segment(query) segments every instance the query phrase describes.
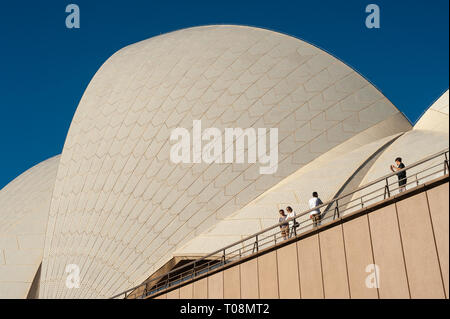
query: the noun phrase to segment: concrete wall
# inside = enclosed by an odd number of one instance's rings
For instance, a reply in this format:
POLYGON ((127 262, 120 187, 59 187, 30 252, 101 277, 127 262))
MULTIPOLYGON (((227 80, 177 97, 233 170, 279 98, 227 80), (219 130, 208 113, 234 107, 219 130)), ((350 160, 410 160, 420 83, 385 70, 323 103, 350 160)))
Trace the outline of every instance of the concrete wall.
POLYGON ((214 299, 227 298, 231 299, 324 298, 448 298, 449 267, 449 186, 448 182, 415 194, 404 199, 338 224, 325 230, 222 271, 167 293, 157 298, 207 298, 214 299), (378 278, 380 287, 370 288, 366 287, 366 280, 374 271, 367 272, 366 266, 374 264, 379 267, 378 278))

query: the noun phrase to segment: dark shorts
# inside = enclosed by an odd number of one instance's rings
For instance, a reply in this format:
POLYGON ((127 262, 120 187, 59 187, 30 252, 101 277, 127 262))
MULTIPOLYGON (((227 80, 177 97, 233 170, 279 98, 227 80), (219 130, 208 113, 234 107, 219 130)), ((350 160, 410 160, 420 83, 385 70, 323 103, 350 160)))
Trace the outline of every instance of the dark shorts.
POLYGON ((399 182, 398 182, 400 187, 405 186, 407 183, 407 179, 401 179, 403 180, 399 180, 399 182))

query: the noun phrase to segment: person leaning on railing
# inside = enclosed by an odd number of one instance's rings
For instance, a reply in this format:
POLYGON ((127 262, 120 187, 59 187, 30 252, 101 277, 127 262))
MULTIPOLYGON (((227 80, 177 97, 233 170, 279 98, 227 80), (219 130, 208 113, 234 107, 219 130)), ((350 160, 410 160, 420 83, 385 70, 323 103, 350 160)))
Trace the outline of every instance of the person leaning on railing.
POLYGON ((279 210, 280 217, 279 218, 279 223, 282 223, 280 226, 281 232, 281 234, 284 240, 286 240, 288 239, 289 231, 289 222, 283 223, 284 222, 285 222, 287 218, 287 216, 282 208, 281 210, 279 210))
MULTIPOLYGON (((323 203, 319 197, 317 192, 313 192, 312 196, 313 196, 309 201, 309 205, 310 209, 312 209, 319 206, 323 204, 323 203)), ((313 222, 313 226, 316 227, 319 225, 320 221, 320 209, 317 209, 310 212, 310 218, 311 218, 313 222)))

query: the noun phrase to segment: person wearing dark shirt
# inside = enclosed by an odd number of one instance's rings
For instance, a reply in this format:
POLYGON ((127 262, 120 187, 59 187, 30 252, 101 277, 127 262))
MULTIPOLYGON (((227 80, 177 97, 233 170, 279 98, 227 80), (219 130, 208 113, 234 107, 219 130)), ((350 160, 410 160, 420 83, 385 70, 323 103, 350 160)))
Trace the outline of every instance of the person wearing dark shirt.
POLYGON ((399 191, 400 193, 405 191, 406 190, 407 178, 406 171, 402 171, 405 167, 405 166, 402 162, 402 158, 399 157, 395 159, 396 167, 395 165, 391 165, 391 171, 395 172, 397 171, 401 171, 397 175, 398 179, 399 187, 399 191))

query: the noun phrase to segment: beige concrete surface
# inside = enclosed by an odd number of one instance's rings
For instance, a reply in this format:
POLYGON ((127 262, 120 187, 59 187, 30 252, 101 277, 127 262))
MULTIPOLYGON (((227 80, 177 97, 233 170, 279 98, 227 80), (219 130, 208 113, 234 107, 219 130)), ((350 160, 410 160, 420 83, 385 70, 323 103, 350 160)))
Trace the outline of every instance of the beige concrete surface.
POLYGON ((426 192, 427 194, 428 202, 436 244, 445 291, 446 298, 449 298, 449 184, 447 183, 426 192))
POLYGON ((173 290, 167 293, 167 299, 180 299, 180 289, 177 289, 173 290))
POLYGON ((300 276, 301 298, 308 299, 324 299, 322 263, 320 252, 319 239, 317 234, 301 241, 297 242, 298 252, 298 259, 300 276))
POLYGON ((294 243, 279 249, 276 251, 277 255, 277 262, 279 291, 279 295, 280 299, 300 299, 300 285, 298 263, 298 258, 297 247, 296 243, 294 243))
POLYGON ((257 258, 258 264, 259 295, 260 299, 278 299, 279 297, 278 269, 277 260, 277 251, 273 251, 269 253, 257 258))
POLYGON ((240 267, 239 265, 228 269, 224 271, 224 299, 237 299, 241 298, 241 288, 240 271, 240 267))
POLYGON ((325 299, 345 299, 350 298, 348 278, 346 257, 343 238, 342 226, 337 226, 319 234, 320 247, 324 292, 325 299))
POLYGON ((444 290, 432 226, 427 201, 426 193, 424 192, 402 201, 396 203, 403 248, 407 273, 411 296, 413 298, 445 298, 444 290))
POLYGON ((403 253, 402 244, 397 217, 396 205, 392 204, 369 214, 370 231, 372 243, 375 264, 379 266, 380 272, 379 284, 380 282, 379 293, 381 299, 408 299, 410 296, 403 253))
POLYGON ((366 215, 344 224, 343 228, 346 258, 348 271, 348 279, 351 297, 353 299, 377 299, 378 295, 377 288, 371 288, 366 286, 366 280, 370 273, 374 271, 367 272, 367 267, 374 264, 372 245, 369 228, 368 216, 366 215))
POLYGON ((211 299, 223 299, 224 297, 224 272, 220 272, 218 273, 208 277, 208 298, 211 299))
POLYGON ((193 287, 193 299, 207 299, 208 297, 208 283, 207 278, 205 278, 198 281, 194 282, 193 287))
POLYGON ((258 275, 259 274, 258 269, 258 263, 257 259, 253 259, 245 263, 239 265, 240 269, 241 296, 242 299, 256 299, 260 298, 259 284, 258 275))
POLYGON ((184 286, 180 288, 180 294, 179 292, 180 299, 193 299, 193 284, 189 284, 189 285, 184 286))

